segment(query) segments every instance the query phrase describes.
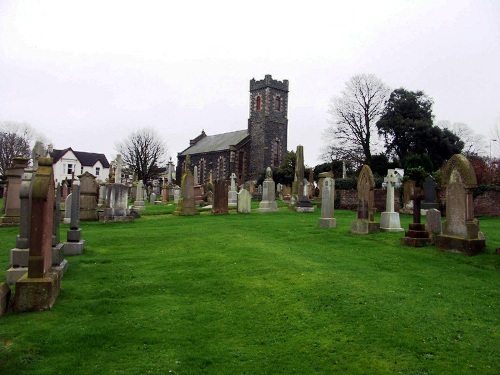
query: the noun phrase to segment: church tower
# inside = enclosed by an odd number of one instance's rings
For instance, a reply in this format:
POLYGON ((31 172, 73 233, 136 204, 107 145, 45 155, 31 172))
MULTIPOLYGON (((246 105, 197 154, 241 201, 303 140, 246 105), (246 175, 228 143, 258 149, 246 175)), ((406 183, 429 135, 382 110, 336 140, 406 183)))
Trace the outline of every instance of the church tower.
POLYGON ((277 168, 281 165, 286 156, 287 152, 288 100, 289 84, 288 80, 279 81, 273 80, 271 75, 266 75, 264 79, 259 81, 252 79, 250 82, 250 116, 248 122, 248 133, 250 136, 250 156, 249 175, 250 179, 258 179, 265 171, 267 167, 277 168))

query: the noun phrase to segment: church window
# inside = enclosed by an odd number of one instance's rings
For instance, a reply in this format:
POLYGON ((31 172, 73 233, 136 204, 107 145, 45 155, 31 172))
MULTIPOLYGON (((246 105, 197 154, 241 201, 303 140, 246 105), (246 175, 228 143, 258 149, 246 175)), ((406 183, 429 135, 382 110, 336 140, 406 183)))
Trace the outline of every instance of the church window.
POLYGON ((281 111, 281 97, 277 95, 275 98, 275 107, 276 111, 281 111))
POLYGON ((223 180, 225 175, 225 161, 224 157, 220 157, 218 161, 217 170, 217 179, 219 180, 223 180))
POLYGON ((256 110, 259 111, 261 110, 262 103, 261 102, 262 98, 261 100, 261 96, 257 96, 256 101, 256 110))

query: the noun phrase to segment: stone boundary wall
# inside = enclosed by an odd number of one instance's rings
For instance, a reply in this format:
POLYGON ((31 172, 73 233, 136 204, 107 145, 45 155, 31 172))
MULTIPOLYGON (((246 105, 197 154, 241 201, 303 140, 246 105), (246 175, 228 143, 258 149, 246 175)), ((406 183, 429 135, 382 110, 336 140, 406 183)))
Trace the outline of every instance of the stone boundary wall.
MULTIPOLYGON (((500 217, 500 192, 496 191, 488 191, 474 199, 474 210, 475 216, 493 216, 500 217)), ((340 194, 340 209, 357 210, 357 190, 337 190, 340 194)), ((384 212, 386 203, 386 189, 375 189, 375 207, 377 208, 377 212, 384 212)), ((443 217, 445 214, 446 192, 445 189, 438 189, 438 197, 443 217)), ((395 211, 398 213, 401 207, 399 190, 395 188, 395 211)))

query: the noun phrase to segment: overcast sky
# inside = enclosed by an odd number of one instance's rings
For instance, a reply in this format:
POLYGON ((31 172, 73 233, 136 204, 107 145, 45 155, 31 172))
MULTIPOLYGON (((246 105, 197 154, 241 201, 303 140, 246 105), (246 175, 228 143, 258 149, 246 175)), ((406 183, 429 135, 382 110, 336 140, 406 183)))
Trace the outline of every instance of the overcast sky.
MULTIPOLYGON (((464 122, 490 140, 490 131, 500 119, 500 0, 402 1, 311 1, 307 3, 290 1, 187 1, 0 0, 0 121, 26 122, 45 135, 57 149, 71 147, 75 150, 105 153, 110 160, 116 155, 115 144, 134 130, 146 126, 155 128, 165 140, 173 160, 203 128, 208 135, 245 129, 249 115, 249 80, 262 79, 266 73, 279 80, 288 79, 290 84, 289 103, 288 150, 303 144, 306 163, 311 167, 321 162, 320 155, 330 99, 342 91, 347 80, 359 73, 375 74, 392 89, 422 90, 434 100, 435 121, 464 122)), ((497 141, 492 153, 500 154, 497 141)))

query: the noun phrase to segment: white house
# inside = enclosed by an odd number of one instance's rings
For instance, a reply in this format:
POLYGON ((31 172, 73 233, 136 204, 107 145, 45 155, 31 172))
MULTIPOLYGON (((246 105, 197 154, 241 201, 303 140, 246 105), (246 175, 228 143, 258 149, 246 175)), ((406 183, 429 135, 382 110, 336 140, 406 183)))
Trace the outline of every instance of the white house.
POLYGON ((53 160, 54 180, 61 183, 65 180, 71 181, 73 173, 75 177, 76 177, 86 172, 88 172, 95 176, 98 181, 105 181, 109 176, 110 165, 105 155, 103 154, 78 151, 73 151, 72 148, 67 148, 63 150, 52 149, 49 145, 49 153, 53 160))

